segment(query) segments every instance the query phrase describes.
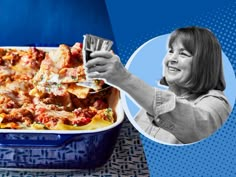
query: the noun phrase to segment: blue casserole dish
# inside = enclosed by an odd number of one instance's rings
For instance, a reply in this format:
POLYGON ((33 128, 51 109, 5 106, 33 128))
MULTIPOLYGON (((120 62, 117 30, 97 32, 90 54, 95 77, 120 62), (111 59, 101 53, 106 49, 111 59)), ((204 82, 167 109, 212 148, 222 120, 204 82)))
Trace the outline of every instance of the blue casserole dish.
POLYGON ((111 155, 115 146, 124 117, 124 113, 119 102, 116 108, 117 117, 117 121, 112 125, 102 129, 86 131, 74 131, 68 130, 64 131, 40 130, 0 130, 0 168, 39 168, 62 169, 89 169, 101 166, 107 162, 111 155))
MULTIPOLYGON (((0 168, 41 169, 90 169, 102 166, 108 161, 112 153, 117 140, 124 117, 124 112, 122 108, 118 90, 114 89, 115 90, 111 95, 109 99, 109 106, 115 110, 116 116, 116 122, 109 126, 100 129, 92 130, 24 130, 0 129, 0 168)), ((11 47, 9 48, 28 49, 25 47, 11 47)), ((49 50, 52 48, 44 48, 40 47, 41 49, 49 50)))

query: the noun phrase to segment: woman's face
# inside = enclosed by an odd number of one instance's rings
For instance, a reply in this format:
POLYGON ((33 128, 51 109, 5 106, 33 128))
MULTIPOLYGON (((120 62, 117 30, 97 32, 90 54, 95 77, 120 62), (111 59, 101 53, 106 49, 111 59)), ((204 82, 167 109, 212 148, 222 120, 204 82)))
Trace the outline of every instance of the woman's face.
POLYGON ((188 80, 191 74, 191 69, 193 57, 191 53, 185 49, 180 40, 177 39, 172 45, 169 49, 165 57, 164 62, 164 75, 168 84, 170 87, 173 86, 182 87, 188 80))

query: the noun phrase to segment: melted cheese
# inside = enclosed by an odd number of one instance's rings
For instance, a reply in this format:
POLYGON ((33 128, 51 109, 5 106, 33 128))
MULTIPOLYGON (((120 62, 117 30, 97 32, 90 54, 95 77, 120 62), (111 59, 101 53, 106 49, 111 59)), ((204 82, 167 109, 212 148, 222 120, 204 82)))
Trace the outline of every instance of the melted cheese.
POLYGON ((0 68, 0 128, 29 129, 43 129, 47 128, 57 130, 88 130, 102 128, 111 125, 114 119, 113 118, 105 120, 104 119, 103 111, 94 109, 96 114, 88 124, 80 126, 80 119, 74 110, 81 109, 81 110, 85 109, 83 113, 86 119, 86 108, 90 109, 96 99, 96 95, 88 97, 90 88, 80 86, 76 85, 76 82, 82 82, 86 80, 85 74, 81 57, 82 55, 81 44, 77 43, 72 47, 73 51, 72 52, 68 46, 62 44, 57 49, 45 54, 45 58, 43 60, 41 54, 45 52, 35 49, 30 49, 26 51, 14 49, 0 49, 1 60, 4 60, 3 64, 0 68), (79 123, 77 125, 67 124, 67 121, 79 123), (41 122, 46 122, 45 124, 41 122))

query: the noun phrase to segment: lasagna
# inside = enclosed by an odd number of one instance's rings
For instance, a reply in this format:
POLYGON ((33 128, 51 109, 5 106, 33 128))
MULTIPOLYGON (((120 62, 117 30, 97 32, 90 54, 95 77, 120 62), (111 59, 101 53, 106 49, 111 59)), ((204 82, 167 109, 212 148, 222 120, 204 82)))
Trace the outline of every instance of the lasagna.
MULTIPOLYGON (((0 48, 0 129, 30 129, 69 130, 89 130, 101 128, 111 125, 116 121, 116 115, 114 111, 114 106, 112 106, 110 99, 118 99, 118 92, 115 88, 109 87, 100 91, 95 91, 88 87, 84 87, 79 84, 87 80, 83 65, 82 43, 75 43, 72 47, 62 44, 53 50, 47 51, 31 46, 28 50, 0 48)), ((94 81, 98 88, 101 88, 105 85, 103 81, 94 81)))

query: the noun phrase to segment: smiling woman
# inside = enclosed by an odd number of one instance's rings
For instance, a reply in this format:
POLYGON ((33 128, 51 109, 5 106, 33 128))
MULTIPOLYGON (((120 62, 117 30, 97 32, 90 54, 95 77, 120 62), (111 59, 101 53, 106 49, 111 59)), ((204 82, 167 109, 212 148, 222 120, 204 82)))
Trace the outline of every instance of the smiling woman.
POLYGON ((176 95, 180 95, 184 94, 185 90, 186 89, 178 89, 183 87, 180 85, 184 84, 185 85, 188 80, 191 76, 192 64, 193 57, 192 52, 188 51, 183 45, 180 39, 179 39, 175 41, 174 41, 172 45, 170 45, 169 50, 166 56, 164 61, 165 65, 165 78, 168 83, 168 85, 172 85, 172 87, 177 90, 175 90, 176 95))
POLYGON ((90 55, 95 58, 87 63, 87 71, 90 78, 101 78, 110 84, 119 88, 125 92, 130 96, 143 108, 139 113, 135 119, 140 128, 146 133, 160 142, 171 144, 186 144, 199 141, 209 136, 217 130, 225 121, 231 112, 231 108, 223 92, 226 86, 223 73, 222 64, 221 48, 219 42, 211 31, 205 28, 195 27, 188 27, 175 30, 171 35, 168 44, 169 49, 164 58, 164 74, 160 83, 169 87, 165 90, 151 86, 139 78, 129 72, 121 63, 119 57, 108 52, 95 52, 90 55))
MULTIPOLYGON (((174 89, 177 84, 177 89, 181 88, 182 92, 190 92, 197 95, 203 94, 208 92, 209 90, 214 89, 223 91, 225 88, 225 81, 223 73, 221 50, 220 45, 216 37, 208 29, 198 28, 200 29, 188 28, 182 28, 173 32, 170 37, 168 45, 169 49, 164 60, 165 68, 164 67, 165 72, 164 76, 161 81, 161 84, 166 85, 174 89)), ((179 93, 180 96, 185 93, 179 93)), ((178 91, 174 91, 177 95, 178 91)))

